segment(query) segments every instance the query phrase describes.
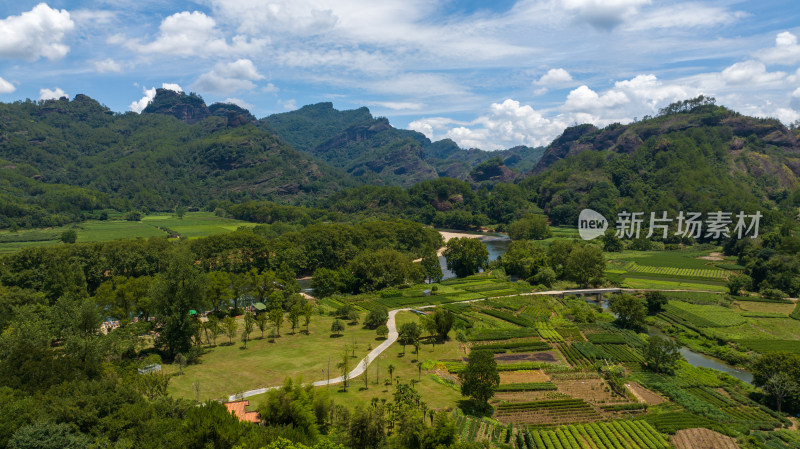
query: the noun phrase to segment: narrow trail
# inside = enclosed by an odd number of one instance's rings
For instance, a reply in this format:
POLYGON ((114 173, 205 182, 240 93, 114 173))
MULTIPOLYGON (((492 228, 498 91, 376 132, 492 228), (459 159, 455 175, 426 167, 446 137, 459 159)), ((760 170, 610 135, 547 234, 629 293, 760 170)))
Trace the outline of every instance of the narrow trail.
MULTIPOLYGON (((358 361, 356 367, 347 375, 349 381, 362 374, 369 365, 399 338, 395 317, 399 312, 432 308, 437 305, 427 305, 413 308, 402 308, 389 311, 386 325, 389 331, 387 339, 374 349, 364 358, 358 361)), ((574 294, 597 294, 618 292, 651 291, 680 292, 680 291, 703 292, 694 290, 664 289, 665 290, 645 289, 603 288, 592 289, 554 290, 538 292, 521 293, 507 296, 522 296, 545 295, 556 296, 574 294)), ((265 393, 268 391, 280 388, 280 386, 272 386, 247 391, 229 396, 229 402, 265 393)), ((337 384, 344 382, 344 376, 339 376, 334 378, 312 382, 313 387, 337 384)), ((457 303, 468 303, 501 298, 505 296, 498 296, 462 301, 457 303)), ((718 292, 706 292, 710 293, 720 293, 718 292)))

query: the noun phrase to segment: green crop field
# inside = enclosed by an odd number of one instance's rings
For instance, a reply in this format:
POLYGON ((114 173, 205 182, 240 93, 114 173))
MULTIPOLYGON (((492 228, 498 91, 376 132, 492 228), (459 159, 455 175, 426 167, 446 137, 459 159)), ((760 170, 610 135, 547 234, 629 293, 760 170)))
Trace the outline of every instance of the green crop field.
POLYGON ((660 266, 640 265, 635 262, 628 267, 629 272, 653 274, 659 274, 684 277, 694 277, 718 279, 723 279, 727 276, 727 272, 721 269, 699 268, 680 268, 668 266, 660 266))
POLYGON ((0 231, 0 254, 13 253, 29 247, 45 246, 61 244, 60 239, 61 233, 67 230, 75 230, 78 242, 102 242, 120 239, 130 239, 156 237, 168 237, 171 231, 182 237, 193 238, 234 231, 240 227, 252 227, 256 224, 233 219, 218 217, 209 212, 187 212, 182 219, 170 214, 153 214, 144 216, 141 221, 128 221, 120 219, 100 220, 91 220, 61 227, 43 229, 23 230, 16 232, 0 231))

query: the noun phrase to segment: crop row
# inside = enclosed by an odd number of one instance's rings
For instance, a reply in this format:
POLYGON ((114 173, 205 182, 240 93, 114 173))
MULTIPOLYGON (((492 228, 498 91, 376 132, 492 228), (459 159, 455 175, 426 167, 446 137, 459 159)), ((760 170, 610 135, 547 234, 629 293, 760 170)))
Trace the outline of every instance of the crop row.
POLYGON ((571 345, 566 343, 558 344, 558 348, 565 357, 566 359, 571 365, 580 367, 589 365, 590 361, 579 351, 571 345))
POLYGON ((596 333, 587 335, 587 340, 592 343, 599 344, 626 344, 626 341, 622 334, 606 333, 596 333))
POLYGON ((601 346, 602 350, 607 356, 610 359, 620 362, 637 362, 641 363, 644 362, 644 358, 637 351, 631 350, 627 345, 607 344, 601 346))
POLYGON ((475 330, 469 335, 468 340, 473 341, 483 341, 506 340, 514 338, 519 338, 530 337, 539 335, 538 331, 534 328, 520 328, 516 329, 485 329, 475 330))
POLYGON ((529 341, 508 342, 502 343, 482 344, 473 346, 472 350, 489 350, 495 352, 495 353, 502 352, 509 350, 523 349, 527 351, 546 351, 552 349, 548 343, 543 341, 539 341, 527 340, 529 341))
MULTIPOLYGON (((497 370, 502 372, 509 371, 522 371, 538 369, 545 369, 549 367, 558 366, 542 362, 519 362, 515 363, 506 363, 497 365, 497 370)), ((462 371, 466 368, 467 364, 460 362, 440 362, 445 366, 449 373, 456 374, 462 371)))
POLYGON ((699 305, 678 301, 671 301, 663 307, 666 312, 680 317, 697 327, 727 327, 739 325, 745 323, 746 319, 731 309, 725 307, 713 305, 699 305))
POLYGON ((577 350, 585 357, 589 360, 592 361, 600 359, 604 359, 607 355, 601 350, 603 349, 599 347, 590 342, 577 342, 572 344, 572 348, 577 350))
POLYGON ((772 352, 790 352, 800 354, 800 341, 792 340, 759 340, 748 339, 746 340, 737 340, 736 343, 751 350, 761 353, 772 352))
POLYGON ((577 327, 558 327, 554 329, 566 340, 571 341, 584 341, 586 340, 577 327))
POLYGON ((557 399, 555 400, 550 400, 501 404, 497 406, 497 413, 502 414, 511 411, 529 411, 545 409, 572 409, 591 408, 588 403, 581 399, 557 399))
POLYGON ((541 322, 536 324, 537 330, 541 337, 546 340, 552 342, 563 342, 564 338, 548 323, 543 323, 541 322))
POLYGON ((640 265, 634 263, 628 267, 628 271, 649 274, 657 274, 673 276, 690 277, 698 277, 716 279, 724 279, 727 273, 723 270, 717 269, 678 268, 674 267, 650 266, 640 265))
POLYGON ((493 309, 481 309, 482 313, 492 316, 519 326, 525 327, 533 325, 532 323, 526 319, 504 311, 493 309))
POLYGON ((648 403, 634 402, 632 403, 615 404, 607 405, 603 405, 599 407, 605 411, 629 411, 646 410, 648 407, 648 403))
POLYGON ((529 449, 582 449, 586 448, 609 449, 666 449, 670 447, 668 440, 645 421, 616 421, 608 423, 596 423, 561 426, 553 430, 531 430, 524 432, 524 446, 516 445, 520 447, 525 447, 529 449))
POLYGON ((555 390, 557 389, 556 385, 551 382, 531 382, 527 383, 523 383, 501 384, 497 386, 496 392, 507 392, 530 391, 544 391, 555 390))

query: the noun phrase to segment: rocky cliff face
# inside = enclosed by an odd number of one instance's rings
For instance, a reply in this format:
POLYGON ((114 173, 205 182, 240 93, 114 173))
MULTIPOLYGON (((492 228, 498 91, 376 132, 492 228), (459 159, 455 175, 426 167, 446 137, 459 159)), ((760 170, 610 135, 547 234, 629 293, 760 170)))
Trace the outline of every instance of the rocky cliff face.
POLYGON ((156 90, 156 95, 152 101, 143 111, 143 113, 152 113, 157 114, 170 115, 188 124, 194 124, 212 115, 211 112, 201 97, 193 93, 188 95, 184 93, 161 88, 156 90))

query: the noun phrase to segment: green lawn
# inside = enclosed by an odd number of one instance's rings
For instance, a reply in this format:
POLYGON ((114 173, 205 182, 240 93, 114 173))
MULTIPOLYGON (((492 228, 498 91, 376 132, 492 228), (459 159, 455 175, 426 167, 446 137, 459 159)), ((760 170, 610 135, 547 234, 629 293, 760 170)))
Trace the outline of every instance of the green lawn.
MULTIPOLYGON (((282 384, 285 378, 302 376, 305 381, 325 380, 329 358, 331 366, 331 378, 340 375, 336 367, 346 347, 350 349, 355 341, 356 355, 359 359, 380 343, 374 330, 363 329, 361 325, 348 326, 341 337, 331 338, 330 329, 333 317, 314 315, 311 322, 309 336, 299 332, 291 336, 288 322, 284 320, 280 337, 271 342, 267 335, 262 340, 257 328, 253 335, 256 339, 250 341, 246 349, 241 349, 242 345, 238 337, 233 340, 233 345, 228 345, 228 337, 218 336, 216 347, 208 348, 208 352, 202 356, 201 363, 185 367, 183 375, 174 377, 170 384, 169 393, 177 397, 194 398, 192 383, 200 382, 200 400, 220 398, 248 390, 282 384)), ((178 371, 176 366, 165 367, 165 372, 172 373, 178 371)), ((243 326, 240 317, 239 334, 243 326)))
MULTIPOLYGON (((429 344, 421 345, 419 357, 415 354, 413 346, 407 346, 405 355, 401 344, 395 343, 383 353, 377 364, 371 364, 368 370, 368 389, 364 390, 364 376, 354 379, 351 386, 346 393, 341 391, 341 386, 330 386, 332 398, 338 403, 349 406, 367 404, 374 398, 391 400, 394 387, 384 385, 384 380, 388 378, 387 366, 391 363, 394 367, 393 377, 400 377, 400 382, 406 383, 413 379, 422 380, 414 386, 420 394, 423 401, 433 408, 455 407, 457 401, 461 399, 460 393, 451 388, 434 381, 432 377, 433 371, 422 371, 421 376, 417 365, 418 361, 432 360, 455 359, 460 357, 459 344, 454 340, 455 333, 451 331, 451 339, 443 345, 436 345, 435 349, 429 344), (377 377, 381 381, 376 385, 376 370, 378 370, 377 377)), ((409 312, 402 312, 397 315, 398 328, 404 322, 419 321, 419 316, 409 312)))

